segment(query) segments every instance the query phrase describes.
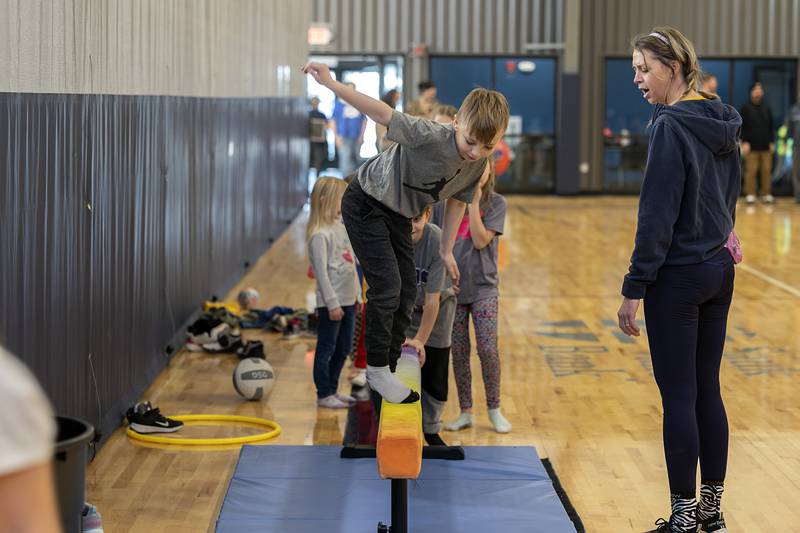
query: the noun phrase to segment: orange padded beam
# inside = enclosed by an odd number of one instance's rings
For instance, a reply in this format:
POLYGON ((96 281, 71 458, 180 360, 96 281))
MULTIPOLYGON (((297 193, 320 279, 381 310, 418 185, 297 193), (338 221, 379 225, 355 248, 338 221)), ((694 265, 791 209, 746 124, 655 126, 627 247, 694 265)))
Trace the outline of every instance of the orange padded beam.
MULTIPOLYGON (((420 401, 410 404, 399 404, 387 402, 384 398, 382 402, 376 452, 379 476, 384 479, 417 479, 421 469, 423 444, 422 413, 420 401)), ((418 353, 412 348, 404 348, 398 362, 395 374, 400 381, 414 390, 421 393, 421 377, 418 353)))

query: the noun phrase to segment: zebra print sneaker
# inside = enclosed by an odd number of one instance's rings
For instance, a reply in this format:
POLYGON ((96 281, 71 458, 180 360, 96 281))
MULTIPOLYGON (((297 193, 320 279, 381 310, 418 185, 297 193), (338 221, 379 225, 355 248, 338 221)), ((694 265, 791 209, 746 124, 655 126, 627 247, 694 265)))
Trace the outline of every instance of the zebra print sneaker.
POLYGON ((700 531, 696 528, 692 529, 681 529, 676 526, 676 528, 673 528, 671 518, 669 521, 659 518, 655 523, 656 527, 655 529, 649 530, 645 533, 697 533, 700 531))
POLYGON ((704 532, 727 533, 724 517, 722 513, 708 518, 704 520, 702 519, 698 519, 699 527, 699 532, 704 532))

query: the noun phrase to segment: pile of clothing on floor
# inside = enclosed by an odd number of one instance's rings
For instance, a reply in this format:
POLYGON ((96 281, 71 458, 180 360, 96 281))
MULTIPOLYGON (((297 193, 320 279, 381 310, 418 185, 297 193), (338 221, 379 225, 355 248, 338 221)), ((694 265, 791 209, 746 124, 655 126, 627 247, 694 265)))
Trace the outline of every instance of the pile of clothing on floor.
POLYGON ((245 342, 242 338, 241 329, 262 329, 275 332, 283 333, 285 340, 302 336, 315 337, 316 325, 315 315, 309 314, 306 310, 277 306, 267 309, 257 309, 259 294, 254 288, 247 288, 240 292, 236 302, 220 302, 213 300, 204 303, 204 313, 187 328, 187 349, 194 351, 202 351, 210 353, 235 353, 241 357, 263 357, 263 345, 257 341, 245 342), (262 355, 255 355, 261 350, 262 355))
POLYGON ((215 307, 209 309, 187 328, 187 340, 186 347, 191 351, 203 351, 211 353, 235 353, 237 349, 244 346, 241 333, 241 319, 224 307, 215 307))

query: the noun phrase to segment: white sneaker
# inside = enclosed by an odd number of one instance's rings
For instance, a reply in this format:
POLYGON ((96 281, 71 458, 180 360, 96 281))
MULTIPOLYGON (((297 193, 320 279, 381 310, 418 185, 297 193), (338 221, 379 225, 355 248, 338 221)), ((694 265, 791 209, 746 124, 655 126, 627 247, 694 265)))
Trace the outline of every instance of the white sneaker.
POLYGON ((334 396, 342 402, 348 404, 352 404, 356 403, 356 399, 352 396, 338 393, 334 396))
POLYGON ((357 387, 365 387, 367 383, 366 370, 359 369, 358 373, 350 379, 351 384, 357 387))
POLYGON ((754 204, 756 200, 756 199, 755 195, 749 194, 751 195, 746 195, 745 200, 747 204, 754 204))
POLYGON ((445 425, 444 429, 448 431, 459 431, 467 428, 473 426, 473 415, 470 413, 464 413, 462 412, 457 419, 445 425))
POLYGON ((501 414, 500 407, 495 409, 489 409, 488 412, 489 418, 496 432, 502 434, 511 432, 512 426, 508 420, 501 414))
POLYGON ((348 408, 348 404, 344 403, 338 398, 334 394, 324 398, 318 399, 317 405, 320 407, 332 409, 344 409, 348 408))
POLYGON ((768 194, 761 198, 762 202, 766 204, 773 204, 775 201, 774 195, 768 194))

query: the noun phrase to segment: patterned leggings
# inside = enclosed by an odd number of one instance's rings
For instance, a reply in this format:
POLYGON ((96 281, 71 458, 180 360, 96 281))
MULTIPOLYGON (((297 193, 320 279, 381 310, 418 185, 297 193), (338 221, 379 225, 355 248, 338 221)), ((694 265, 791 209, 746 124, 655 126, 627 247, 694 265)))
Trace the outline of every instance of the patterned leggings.
POLYGON ((452 345, 453 366, 461 410, 472 408, 470 357, 469 315, 472 314, 477 343, 477 352, 480 360, 488 408, 493 409, 500 407, 500 363, 497 336, 498 312, 498 300, 496 296, 464 305, 457 304, 453 328, 452 345))

